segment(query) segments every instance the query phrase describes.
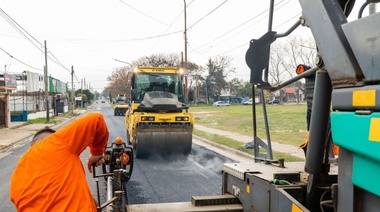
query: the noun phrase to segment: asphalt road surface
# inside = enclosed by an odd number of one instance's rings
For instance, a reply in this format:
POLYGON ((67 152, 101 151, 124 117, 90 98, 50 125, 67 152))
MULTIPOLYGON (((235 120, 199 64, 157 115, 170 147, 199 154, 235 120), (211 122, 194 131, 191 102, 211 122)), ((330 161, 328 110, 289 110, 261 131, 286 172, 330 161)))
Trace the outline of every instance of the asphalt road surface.
MULTIPOLYGON (((131 179, 127 185, 129 204, 161 203, 168 202, 187 202, 191 201, 191 196, 212 195, 221 195, 222 179, 221 171, 223 163, 232 162, 231 160, 219 154, 204 148, 193 143, 192 153, 187 157, 179 156, 177 157, 163 158, 154 155, 148 158, 135 160, 134 167, 131 179)), ((0 206, 0 211, 4 211, 8 212, 15 211, 13 204, 9 201, 9 180, 18 161, 28 148, 30 144, 27 144, 0 158, 1 169, 0 170, 0 206)), ((98 103, 91 106, 88 110, 89 112, 94 111, 101 112, 105 118, 110 132, 109 145, 117 137, 122 137, 124 141, 126 138, 126 132, 123 116, 114 116, 112 106, 107 103, 98 103)), ((86 169, 87 178, 95 199, 97 198, 96 191, 96 184, 90 173, 86 169)), ((106 194, 105 187, 105 180, 101 177, 99 180, 101 199, 104 203, 106 194)), ((87 150, 80 155, 84 165, 86 164, 89 151, 87 150)), ((97 173, 101 172, 100 168, 97 168, 97 173)))
MULTIPOLYGON (((160 203, 169 202, 178 202, 191 201, 191 196, 206 195, 216 195, 221 194, 222 180, 221 170, 223 163, 232 161, 214 152, 208 150, 200 146, 193 144, 192 151, 190 155, 186 157, 182 156, 176 156, 165 158, 155 155, 148 158, 135 160, 132 176, 131 180, 127 184, 128 199, 130 204, 160 203)), ((125 125, 123 116, 114 116, 112 110, 108 104, 99 106, 105 118, 110 131, 110 143, 119 136, 126 140, 126 134, 125 125)), ((92 108, 95 109, 97 105, 92 108)))

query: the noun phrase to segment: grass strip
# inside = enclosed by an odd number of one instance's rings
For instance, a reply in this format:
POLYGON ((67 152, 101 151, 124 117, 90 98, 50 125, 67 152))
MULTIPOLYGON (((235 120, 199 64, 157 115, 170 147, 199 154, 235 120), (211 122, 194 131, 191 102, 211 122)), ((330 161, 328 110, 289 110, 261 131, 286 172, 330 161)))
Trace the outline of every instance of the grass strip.
MULTIPOLYGON (((193 133, 193 134, 211 141, 228 147, 233 149, 247 153, 251 155, 255 154, 253 149, 245 149, 243 143, 239 141, 222 136, 207 132, 195 129, 194 128, 193 133)), ((273 156, 275 160, 278 159, 284 159, 286 163, 287 162, 304 161, 302 160, 304 159, 293 156, 290 154, 281 152, 273 151, 273 156)), ((265 152, 261 147, 260 151, 265 152)))
POLYGON ((56 124, 60 122, 60 121, 52 119, 51 118, 48 122, 46 118, 36 118, 34 119, 30 119, 26 122, 29 124, 44 123, 49 123, 56 124))

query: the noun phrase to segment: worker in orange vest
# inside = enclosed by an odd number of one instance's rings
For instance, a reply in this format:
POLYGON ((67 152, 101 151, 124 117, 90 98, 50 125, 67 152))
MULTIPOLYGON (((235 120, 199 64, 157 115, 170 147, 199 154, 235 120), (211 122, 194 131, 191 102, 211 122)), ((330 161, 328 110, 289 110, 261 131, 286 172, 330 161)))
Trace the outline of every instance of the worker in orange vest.
POLYGON ((96 205, 91 193, 80 157, 81 153, 88 147, 90 148, 90 154, 88 158, 87 168, 90 173, 92 172, 91 164, 101 165, 104 161, 103 154, 108 141, 109 133, 103 115, 99 113, 91 113, 74 121, 65 127, 55 132, 52 130, 44 129, 36 133, 31 147, 20 160, 11 178, 10 195, 11 200, 19 211, 97 211, 96 205))

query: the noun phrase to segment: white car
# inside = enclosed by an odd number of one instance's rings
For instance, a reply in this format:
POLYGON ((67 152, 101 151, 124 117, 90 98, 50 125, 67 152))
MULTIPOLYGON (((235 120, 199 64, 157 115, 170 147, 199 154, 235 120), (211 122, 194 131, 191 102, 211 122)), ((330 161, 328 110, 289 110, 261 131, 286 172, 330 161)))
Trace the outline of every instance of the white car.
POLYGON ((230 104, 226 102, 222 101, 217 101, 213 103, 213 106, 217 107, 220 106, 229 106, 230 104))
POLYGON ((243 102, 243 105, 252 105, 253 103, 252 104, 252 99, 248 99, 250 100, 243 102))

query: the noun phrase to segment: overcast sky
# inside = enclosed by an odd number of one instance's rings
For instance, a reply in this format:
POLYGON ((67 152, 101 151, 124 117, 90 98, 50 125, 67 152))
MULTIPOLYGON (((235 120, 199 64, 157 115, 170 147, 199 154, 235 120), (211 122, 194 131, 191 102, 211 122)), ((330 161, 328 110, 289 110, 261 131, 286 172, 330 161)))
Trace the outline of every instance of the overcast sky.
MULTIPOLYGON (((71 82, 71 67, 73 65, 76 77, 74 81, 76 90, 80 87, 80 81, 85 78, 92 88, 100 92, 108 83, 106 79, 115 69, 127 65, 113 60, 116 59, 130 63, 134 60, 157 53, 175 53, 180 55, 184 50, 184 0, 67 0, 63 1, 49 0, 0 0, 0 72, 19 73, 25 70, 43 74, 44 58, 44 41, 46 40, 50 58, 48 62, 48 71, 51 76, 65 82, 71 82)), ((231 68, 235 68, 236 73, 230 77, 237 77, 248 81, 250 73, 245 61, 245 54, 249 46, 250 39, 259 38, 267 31, 269 0, 186 0, 187 5, 188 49, 188 60, 205 67, 208 59, 220 55, 232 58, 231 68)), ((302 15, 298 0, 276 0, 273 30, 279 32, 287 30, 302 15)), ((304 27, 296 30, 295 34, 310 37, 309 30, 304 27)), ((365 0, 356 0, 361 4, 365 0)))

